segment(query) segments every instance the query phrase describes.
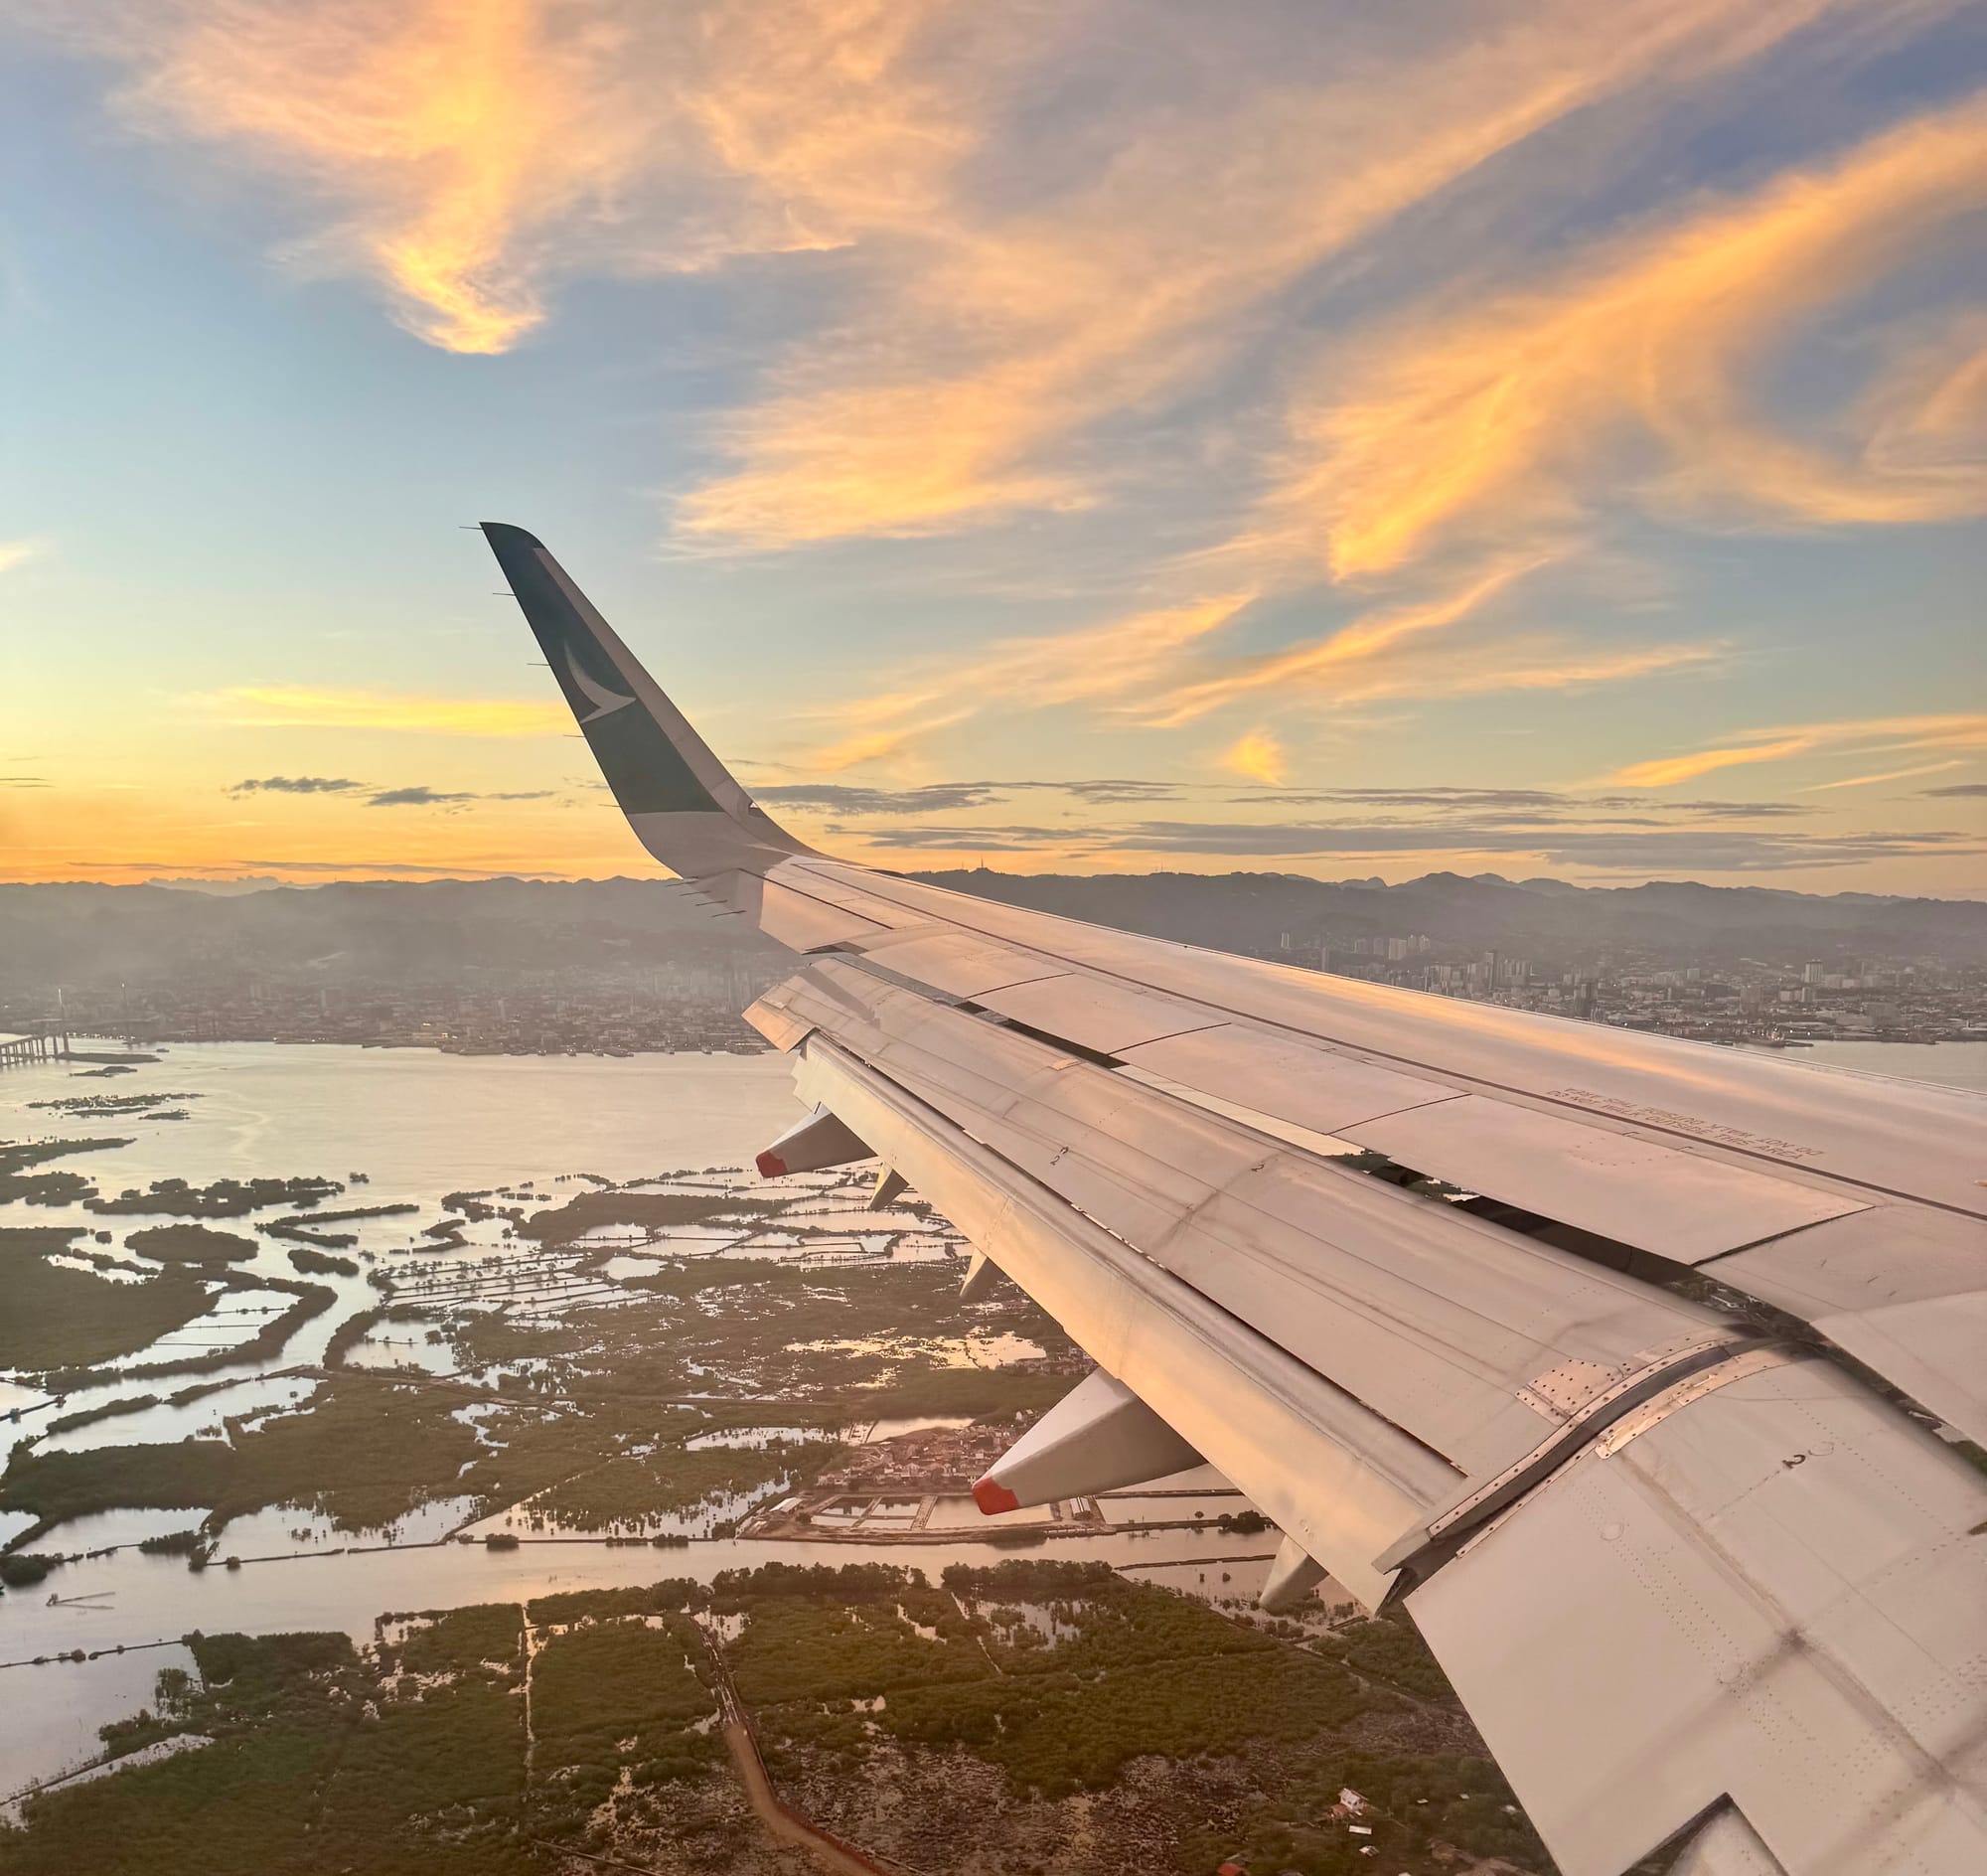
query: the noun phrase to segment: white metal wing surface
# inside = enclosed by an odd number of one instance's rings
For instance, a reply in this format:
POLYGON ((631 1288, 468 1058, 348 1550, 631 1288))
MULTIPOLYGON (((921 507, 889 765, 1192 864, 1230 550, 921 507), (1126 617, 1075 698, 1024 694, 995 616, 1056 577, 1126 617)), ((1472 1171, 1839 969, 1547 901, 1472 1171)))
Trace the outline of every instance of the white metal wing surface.
POLYGON ((814 854, 759 811, 535 538, 493 523, 485 531, 629 823, 656 860, 802 955, 802 968, 749 1012, 817 1112, 761 1159, 769 1173, 874 1156, 950 1217, 986 1260, 1044 1305, 1100 1367, 981 1483, 994 1508, 1144 1482, 1200 1455, 1230 1477, 1287 1534, 1268 1596, 1295 1598, 1327 1572, 1367 1606, 1401 1603, 1427 1636, 1567 1876, 1611 1876, 1668 1845, 1690 1876, 1961 1876, 1987 1869, 1987 1481, 1942 1433, 1987 1445, 1987 1102, 1980 1097, 1299 972, 994 904, 814 854))

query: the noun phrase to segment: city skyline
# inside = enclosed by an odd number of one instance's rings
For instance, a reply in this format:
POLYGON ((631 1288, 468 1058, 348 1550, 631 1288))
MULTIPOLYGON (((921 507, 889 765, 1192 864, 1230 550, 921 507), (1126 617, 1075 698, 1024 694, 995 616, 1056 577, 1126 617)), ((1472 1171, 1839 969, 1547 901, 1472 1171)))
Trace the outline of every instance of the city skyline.
POLYGON ((1987 896, 1987 709, 1977 708, 1987 407, 1979 234, 1987 198, 1987 28, 1956 6, 1809 1, 1480 9, 1246 6, 1223 15, 1105 1, 990 16, 935 4, 652 9, 612 4, 86 4, 0 3, 9 172, 24 179, 0 232, 10 416, 0 511, 0 870, 7 878, 581 876, 646 871, 468 524, 505 519, 538 534, 772 812, 830 851, 909 868, 1278 870, 1400 880, 1433 870, 1987 896))

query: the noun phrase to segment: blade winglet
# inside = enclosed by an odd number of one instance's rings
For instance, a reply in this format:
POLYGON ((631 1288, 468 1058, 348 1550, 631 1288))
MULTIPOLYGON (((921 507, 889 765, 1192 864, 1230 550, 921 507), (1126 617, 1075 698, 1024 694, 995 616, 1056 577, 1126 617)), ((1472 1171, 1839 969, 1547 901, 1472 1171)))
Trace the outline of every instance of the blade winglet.
POLYGON ((762 871, 782 858, 812 852, 759 809, 535 535, 509 524, 483 523, 484 533, 613 795, 642 843, 658 860, 680 873, 698 875, 724 870, 762 871))

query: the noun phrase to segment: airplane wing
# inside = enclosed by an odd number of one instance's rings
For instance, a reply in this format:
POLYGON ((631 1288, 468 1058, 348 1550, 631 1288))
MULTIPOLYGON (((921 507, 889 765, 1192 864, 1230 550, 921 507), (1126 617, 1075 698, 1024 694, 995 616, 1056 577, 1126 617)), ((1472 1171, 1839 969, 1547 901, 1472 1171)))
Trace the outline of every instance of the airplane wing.
POLYGON ((1139 1484, 1204 1458, 1286 1533, 1265 1600, 1287 1605, 1328 1574, 1366 1606, 1402 1605, 1434 1648, 1566 1876, 1611 1876, 1662 1850, 1686 1876, 1974 1876, 1987 1869, 1987 1480, 1954 1441, 1987 1443, 1987 1101, 1978 1096, 1366 984, 1130 935, 950 892, 813 852, 754 805, 535 537, 517 527, 484 530, 632 829, 656 860, 802 956, 801 968, 746 1015, 794 1063, 811 1115, 759 1159, 768 1175, 872 1158, 947 1214, 977 1250, 969 1290, 1000 1272, 1043 1305, 1099 1364, 976 1487, 989 1511, 1139 1484))

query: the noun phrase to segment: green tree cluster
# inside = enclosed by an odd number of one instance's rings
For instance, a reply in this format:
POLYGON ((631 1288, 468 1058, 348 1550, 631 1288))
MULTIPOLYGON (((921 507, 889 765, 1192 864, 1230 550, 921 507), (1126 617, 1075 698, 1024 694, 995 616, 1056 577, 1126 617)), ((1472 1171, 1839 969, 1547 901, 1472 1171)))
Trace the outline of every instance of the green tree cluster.
MULTIPOLYGON (((128 1189, 113 1197, 86 1200, 87 1209, 104 1214, 162 1214, 196 1218, 237 1216, 273 1205, 314 1206, 322 1199, 344 1189, 342 1183, 313 1175, 288 1178, 258 1177, 242 1180, 222 1178, 200 1188, 182 1178, 172 1177, 154 1182, 146 1190, 128 1189)), ((130 1144, 126 1142, 90 1142, 91 1147, 130 1144)))
POLYGON ((1386 1754, 1354 1750, 1327 1754, 1287 1785, 1250 1806, 1237 1828, 1189 1838, 1181 1868, 1212 1869, 1224 1854, 1239 1852, 1251 1868, 1294 1872, 1296 1876, 1356 1876, 1375 1867, 1366 1847, 1377 1850, 1384 1870, 1407 1869, 1417 1876, 1456 1867, 1455 1850, 1472 1860, 1501 1859, 1520 1870, 1551 1870, 1551 1859, 1493 1763, 1477 1755, 1412 1753, 1386 1754), (1342 1790, 1356 1792, 1364 1805, 1356 1818, 1332 1815, 1342 1790), (1373 1834, 1357 1837, 1346 1827, 1355 1820, 1373 1834))
POLYGON ((625 1772, 634 1784, 651 1785, 699 1776, 713 1764, 722 1747, 707 1727, 714 1699, 693 1664, 702 1651, 692 1621, 683 1615, 665 1613, 608 1618, 558 1633, 539 1642, 532 1664, 533 1714, 541 1776, 535 1796, 539 1826, 574 1830, 615 1790, 625 1772))
POLYGON ((189 1322, 206 1308, 207 1294, 192 1273, 171 1269, 144 1283, 112 1282, 92 1272, 55 1264, 48 1260, 67 1251, 81 1232, 67 1228, 0 1228, 0 1367, 35 1374, 90 1366, 135 1352, 189 1322))
POLYGON ((135 1254, 157 1263, 207 1264, 251 1261, 259 1249, 254 1240, 235 1233, 217 1230, 198 1223, 175 1223, 134 1231, 125 1240, 126 1248, 135 1254))
POLYGON ((1341 1627, 1320 1642, 1319 1646, 1366 1677, 1396 1686, 1423 1698, 1459 1705, 1450 1680, 1420 1635, 1406 1619, 1391 1616, 1341 1627))
POLYGON ((323 1511, 343 1529, 360 1530, 388 1524, 427 1498, 455 1488, 458 1473, 482 1453, 473 1430, 453 1417, 455 1401, 434 1391, 339 1378, 322 1387, 306 1411, 273 1415, 235 1429, 231 1440, 103 1447, 77 1452, 18 1451, 0 1482, 0 1509, 30 1511, 51 1523, 117 1506, 211 1509, 216 1521, 277 1502, 306 1502, 323 1511))

